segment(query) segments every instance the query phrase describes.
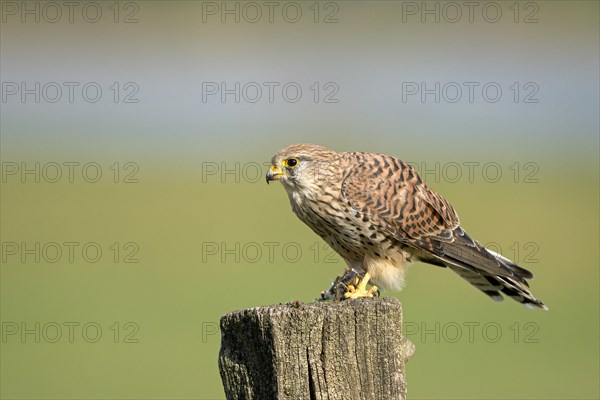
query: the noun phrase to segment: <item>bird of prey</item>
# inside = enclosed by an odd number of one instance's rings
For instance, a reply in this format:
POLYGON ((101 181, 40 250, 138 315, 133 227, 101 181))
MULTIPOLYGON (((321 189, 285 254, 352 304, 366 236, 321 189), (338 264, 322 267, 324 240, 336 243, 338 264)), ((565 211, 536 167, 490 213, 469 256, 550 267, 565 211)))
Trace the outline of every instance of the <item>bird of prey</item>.
POLYGON ((374 284, 383 288, 398 290, 402 288, 407 267, 415 260, 450 269, 496 301, 503 301, 503 294, 530 308, 548 308, 530 292, 527 280, 533 278, 532 273, 501 255, 487 249, 471 238, 461 226, 458 215, 450 203, 434 191, 421 179, 412 166, 394 157, 381 154, 358 152, 336 152, 322 146, 311 144, 294 144, 279 151, 272 157, 271 166, 266 176, 267 183, 277 181, 282 183, 287 193, 294 213, 340 255, 348 266, 346 273, 335 280, 329 289, 320 295, 325 299, 335 298, 339 299, 371 297, 379 292, 376 285, 367 290, 367 284, 374 284))

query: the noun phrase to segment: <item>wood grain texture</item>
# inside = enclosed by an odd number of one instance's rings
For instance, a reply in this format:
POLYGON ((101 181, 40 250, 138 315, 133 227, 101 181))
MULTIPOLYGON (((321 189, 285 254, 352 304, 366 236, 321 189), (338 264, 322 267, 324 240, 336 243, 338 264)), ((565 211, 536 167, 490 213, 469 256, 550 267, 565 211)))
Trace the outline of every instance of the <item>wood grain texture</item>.
POLYGON ((253 308, 229 313, 221 318, 222 341, 219 359, 219 367, 227 399, 406 399, 405 363, 414 354, 414 345, 402 336, 402 307, 398 300, 391 298, 379 298, 337 302, 328 302, 305 304, 288 304, 253 308))

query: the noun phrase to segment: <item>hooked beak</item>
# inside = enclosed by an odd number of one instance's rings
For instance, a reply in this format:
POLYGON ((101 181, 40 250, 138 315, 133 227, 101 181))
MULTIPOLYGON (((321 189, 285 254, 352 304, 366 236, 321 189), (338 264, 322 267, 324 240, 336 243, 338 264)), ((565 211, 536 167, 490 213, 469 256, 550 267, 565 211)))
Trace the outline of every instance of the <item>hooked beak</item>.
POLYGON ((266 181, 268 185, 271 181, 275 181, 280 179, 284 174, 280 167, 275 166, 271 166, 269 170, 266 175, 266 181))

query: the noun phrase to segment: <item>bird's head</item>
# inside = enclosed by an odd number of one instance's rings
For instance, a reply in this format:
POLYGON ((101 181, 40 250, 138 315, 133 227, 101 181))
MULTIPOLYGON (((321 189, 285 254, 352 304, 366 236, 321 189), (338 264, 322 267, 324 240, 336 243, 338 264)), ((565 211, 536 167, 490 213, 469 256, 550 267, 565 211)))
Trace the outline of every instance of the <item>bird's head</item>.
POLYGON ((319 145, 309 144, 295 144, 279 150, 272 158, 271 166, 266 175, 267 184, 273 181, 280 181, 288 191, 304 190, 315 186, 320 186, 320 183, 329 178, 335 173, 338 159, 338 153, 319 145))

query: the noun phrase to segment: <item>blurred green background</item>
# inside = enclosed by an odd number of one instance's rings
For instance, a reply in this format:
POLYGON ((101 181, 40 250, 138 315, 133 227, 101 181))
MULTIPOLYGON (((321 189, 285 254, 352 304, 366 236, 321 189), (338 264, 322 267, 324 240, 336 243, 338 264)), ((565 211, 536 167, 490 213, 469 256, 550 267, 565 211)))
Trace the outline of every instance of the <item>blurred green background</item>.
POLYGON ((220 316, 232 310, 296 300, 310 301, 344 269, 343 262, 292 214, 283 187, 264 184, 265 163, 280 147, 297 142, 316 142, 340 151, 362 150, 388 153, 416 164, 427 182, 454 204, 468 233, 536 273, 531 289, 551 308, 549 312, 531 311, 510 300, 496 305, 449 271, 418 263, 411 268, 404 292, 383 294, 400 298, 405 310, 405 329, 418 350, 407 366, 409 397, 415 399, 594 399, 599 397, 599 66, 598 2, 581 1, 495 2, 501 13, 497 23, 488 2, 478 3, 470 23, 466 7, 460 17, 444 2, 279 2, 270 23, 267 8, 255 23, 254 7, 239 2, 240 22, 231 13, 221 22, 220 8, 235 9, 237 3, 140 1, 80 3, 70 19, 65 5, 60 18, 46 3, 27 2, 28 9, 41 14, 24 14, 23 2, 2 2, 0 61, 2 86, 1 121, 1 288, 0 396, 4 399, 220 399, 223 394, 217 367, 220 316), (486 101, 477 88, 474 100, 447 101, 454 94, 403 97, 405 82, 426 82, 428 88, 453 82, 494 83, 504 91, 498 102, 486 101), (254 103, 227 94, 225 100, 203 93, 203 82, 226 82, 228 89, 251 82, 278 82, 273 103, 265 97, 254 103), (304 90, 298 102, 285 101, 279 88, 292 81, 304 90), (103 90, 96 103, 81 94, 82 86, 103 90), (72 103, 64 82, 76 82, 72 103), (439 9, 439 23, 425 9, 439 9), (536 102, 524 101, 536 87, 536 102), (21 95, 23 81, 32 94, 21 95), (56 102, 56 85, 64 90, 56 102), (323 101, 335 91, 333 103, 323 101))

